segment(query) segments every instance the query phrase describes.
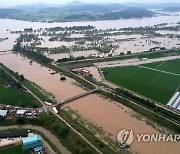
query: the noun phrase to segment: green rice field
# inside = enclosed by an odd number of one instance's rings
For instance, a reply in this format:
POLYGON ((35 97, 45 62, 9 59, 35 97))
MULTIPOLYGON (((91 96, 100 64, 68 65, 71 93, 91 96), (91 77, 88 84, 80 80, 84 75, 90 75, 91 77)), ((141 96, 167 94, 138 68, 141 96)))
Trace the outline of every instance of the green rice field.
POLYGON ((4 104, 16 106, 32 107, 33 107, 33 106, 35 103, 33 101, 29 100, 30 99, 26 97, 16 89, 14 88, 5 88, 5 86, 4 85, 0 83, 0 104, 4 104))
POLYGON ((167 102, 175 92, 176 90, 180 90, 180 59, 176 59, 176 60, 167 61, 163 62, 151 63, 138 66, 128 66, 122 67, 106 68, 102 69, 104 75, 106 80, 135 92, 140 94, 151 99, 163 104, 166 104, 167 102))

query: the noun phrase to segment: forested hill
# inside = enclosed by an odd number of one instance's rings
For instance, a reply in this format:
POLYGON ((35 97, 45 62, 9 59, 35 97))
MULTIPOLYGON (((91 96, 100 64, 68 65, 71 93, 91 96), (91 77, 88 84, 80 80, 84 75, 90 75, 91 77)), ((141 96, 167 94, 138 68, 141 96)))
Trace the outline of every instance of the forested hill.
POLYGON ((136 7, 132 7, 120 4, 97 4, 77 3, 71 3, 69 4, 64 6, 56 5, 58 6, 50 5, 45 4, 47 5, 40 4, 42 5, 21 6, 5 9, 0 9, 0 18, 8 18, 21 20, 42 21, 77 21, 98 20, 108 20, 124 18, 136 18, 151 17, 155 15, 155 13, 147 10, 138 8, 136 7))
POLYGON ((168 7, 164 9, 162 9, 162 11, 173 12, 180 12, 180 6, 178 7, 168 7))
POLYGON ((123 19, 136 18, 151 17, 155 15, 155 13, 154 12, 142 9, 135 8, 131 8, 124 10, 120 11, 107 13, 100 17, 103 19, 108 19, 106 20, 111 19, 116 19, 125 18, 123 19))

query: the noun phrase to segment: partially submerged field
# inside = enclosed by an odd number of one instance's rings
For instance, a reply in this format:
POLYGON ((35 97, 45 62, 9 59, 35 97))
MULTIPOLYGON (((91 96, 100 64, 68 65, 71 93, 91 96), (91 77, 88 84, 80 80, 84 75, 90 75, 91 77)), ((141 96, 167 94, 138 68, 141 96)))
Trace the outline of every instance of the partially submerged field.
POLYGON ((106 80, 123 87, 133 91, 144 96, 161 103, 166 104, 167 102, 174 93, 175 91, 179 89, 180 91, 180 59, 176 59, 176 60, 167 61, 154 63, 151 63, 138 66, 128 66, 122 67, 106 68, 102 69, 103 72, 106 80))

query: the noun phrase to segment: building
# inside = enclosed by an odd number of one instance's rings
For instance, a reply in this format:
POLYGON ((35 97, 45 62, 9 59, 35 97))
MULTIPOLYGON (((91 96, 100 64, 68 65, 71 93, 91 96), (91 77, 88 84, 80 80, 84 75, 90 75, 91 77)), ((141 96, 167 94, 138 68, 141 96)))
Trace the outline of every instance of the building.
POLYGON ((25 115, 26 111, 27 110, 17 110, 16 115, 19 117, 23 117, 25 115))
POLYGON ((18 132, 16 133, 0 133, 0 139, 7 138, 13 138, 26 137, 28 136, 28 133, 26 132, 18 132))
POLYGON ((0 110, 0 117, 5 117, 6 116, 8 111, 6 110, 0 110))
POLYGON ((42 144, 40 136, 36 136, 38 135, 34 136, 23 139, 23 143, 22 147, 23 145, 23 150, 32 149, 37 147, 42 146, 42 144))
POLYGON ((178 110, 179 112, 180 110, 179 111, 180 107, 180 92, 177 91, 171 98, 166 105, 171 108, 174 109, 178 110))
POLYGON ((83 75, 86 75, 84 76, 90 75, 90 71, 85 69, 81 69, 80 73, 83 75))

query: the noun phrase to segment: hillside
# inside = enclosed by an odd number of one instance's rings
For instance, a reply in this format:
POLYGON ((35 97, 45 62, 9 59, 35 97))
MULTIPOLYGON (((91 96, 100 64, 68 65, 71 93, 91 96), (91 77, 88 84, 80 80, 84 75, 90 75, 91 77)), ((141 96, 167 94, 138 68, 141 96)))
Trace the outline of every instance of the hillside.
POLYGON ((106 20, 111 19, 116 19, 125 18, 123 19, 136 18, 151 17, 156 13, 154 13, 152 12, 147 10, 135 8, 131 8, 124 10, 120 11, 107 13, 100 17, 103 19, 108 19, 106 20))
POLYGON ((12 8, 4 9, 0 9, 0 18, 8 18, 21 20, 40 21, 71 21, 83 21, 94 20, 92 21, 99 20, 111 20, 123 18, 127 19, 131 18, 135 18, 152 17, 155 13, 152 12, 147 10, 134 7, 131 7, 119 4, 92 4, 82 3, 72 2, 67 5, 62 6, 58 5, 56 7, 53 5, 48 5, 42 4, 23 6, 19 6, 12 8))
POLYGON ((168 7, 164 9, 162 9, 162 11, 173 12, 179 12, 180 10, 180 6, 178 7, 168 7))

